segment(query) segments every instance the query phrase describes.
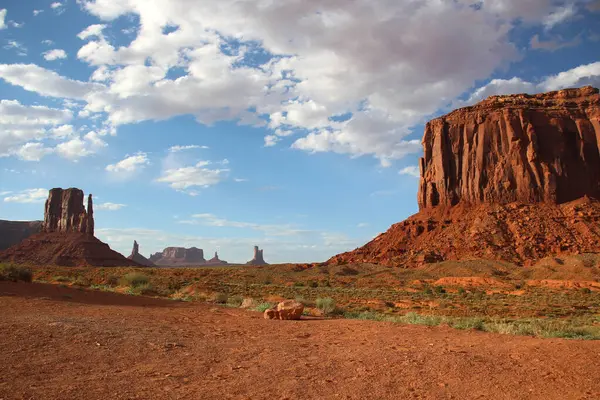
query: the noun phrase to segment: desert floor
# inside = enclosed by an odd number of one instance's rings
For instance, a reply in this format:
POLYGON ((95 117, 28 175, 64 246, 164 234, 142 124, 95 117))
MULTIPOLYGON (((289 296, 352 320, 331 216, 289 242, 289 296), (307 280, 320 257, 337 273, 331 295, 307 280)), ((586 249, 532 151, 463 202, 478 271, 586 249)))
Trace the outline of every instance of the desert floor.
POLYGON ((600 341, 547 339, 458 330, 447 327, 430 327, 345 319, 288 321, 267 321, 260 313, 202 303, 190 303, 36 283, 0 282, 0 399, 338 399, 600 399, 600 341))

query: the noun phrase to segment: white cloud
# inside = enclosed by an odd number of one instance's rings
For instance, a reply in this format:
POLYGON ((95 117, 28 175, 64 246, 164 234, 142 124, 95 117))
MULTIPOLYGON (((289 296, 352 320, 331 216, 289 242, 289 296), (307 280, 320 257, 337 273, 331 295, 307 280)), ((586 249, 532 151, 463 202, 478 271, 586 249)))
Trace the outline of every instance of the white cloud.
POLYGON ((24 26, 24 23, 19 23, 15 21, 10 20, 8 24, 12 27, 15 28, 20 28, 24 26))
POLYGON ((36 92, 43 96, 48 96, 64 98, 83 99, 90 93, 95 90, 100 90, 104 88, 102 85, 74 80, 63 77, 52 71, 43 68, 33 64, 0 64, 0 77, 9 83, 23 87, 26 90, 36 92))
MULTIPOLYGON (((24 105, 15 100, 0 100, 0 156, 18 152, 20 146, 33 141, 41 140, 53 135, 47 131, 51 130, 72 119, 73 115, 69 110, 65 110, 55 109, 44 106, 30 106, 24 105)), ((35 148, 30 144, 28 148, 31 149, 35 148)))
POLYGON ((218 184, 225 179, 230 169, 211 169, 206 167, 211 164, 209 161, 200 161, 194 165, 185 167, 168 169, 163 172, 162 176, 155 181, 167 183, 173 188, 177 190, 184 190, 193 187, 202 187, 204 188, 218 184))
POLYGON ((577 87, 587 85, 598 87, 600 86, 600 61, 597 62, 579 66, 552 76, 546 77, 538 86, 541 91, 556 90, 571 87, 577 87))
POLYGON ((95 24, 89 26, 84 30, 77 35, 78 39, 84 40, 93 37, 100 37, 102 36, 102 32, 106 25, 100 24, 95 24))
POLYGON ((367 223, 362 222, 364 223, 358 223, 357 226, 359 228, 365 228, 369 226, 369 224, 367 223))
POLYGON ((56 146, 55 151, 62 157, 72 161, 77 161, 81 158, 94 154, 107 145, 99 136, 96 132, 92 131, 81 137, 77 137, 62 143, 56 146))
POLYGON ((399 174, 403 175, 407 175, 418 178, 420 177, 420 171, 418 166, 407 166, 399 171, 399 174))
POLYGON ((29 189, 21 191, 11 196, 4 197, 4 202, 25 203, 41 203, 45 201, 48 196, 48 189, 36 188, 38 189, 29 189))
POLYGON ((549 30, 556 26, 572 18, 576 15, 576 9, 574 3, 568 3, 563 6, 558 7, 550 14, 544 18, 543 22, 545 29, 549 30))
POLYGON ((247 182, 248 180, 249 179, 241 178, 234 178, 234 181, 239 183, 243 182, 247 182))
POLYGON ((51 134, 51 135, 56 138, 64 138, 72 136, 75 132, 73 126, 71 125, 61 125, 57 127, 50 130, 51 134))
POLYGON ((578 46, 581 42, 581 38, 578 36, 573 39, 569 41, 563 40, 560 36, 554 39, 551 39, 546 41, 540 40, 539 35, 537 34, 532 37, 530 43, 530 47, 535 50, 551 51, 555 51, 564 48, 573 47, 578 46))
POLYGON ((177 145, 169 148, 169 152, 179 152, 187 150, 198 149, 206 149, 210 148, 208 146, 198 145, 191 145, 181 146, 177 145))
MULTIPOLYGON (((111 96, 96 96, 94 106, 110 114, 110 121, 116 125, 150 119, 164 119, 183 114, 194 114, 199 121, 208 124, 220 119, 238 119, 244 123, 262 124, 252 113, 269 116, 269 126, 276 132, 295 133, 303 135, 293 146, 310 152, 331 151, 356 155, 373 154, 385 164, 421 148, 413 142, 404 140, 411 127, 464 91, 478 79, 483 79, 517 53, 507 37, 511 26, 503 23, 496 11, 480 10, 453 2, 430 0, 419 2, 376 2, 361 0, 350 2, 305 2, 265 3, 249 14, 247 2, 227 1, 193 3, 175 0, 168 9, 158 1, 133 0, 116 4, 107 0, 83 3, 87 10, 104 20, 111 20, 130 13, 138 14, 142 22, 136 39, 127 47, 116 48, 101 34, 80 49, 77 57, 93 65, 112 65, 117 70, 111 83, 111 96), (259 42, 264 50, 283 57, 259 67, 243 62, 254 49, 259 42), (221 48, 229 46, 223 37, 233 37, 244 42, 238 50, 224 53, 221 48), (187 74, 174 80, 164 79, 166 71, 173 67, 183 68, 187 74), (161 30, 168 25, 176 25, 179 29, 166 35, 161 30), (443 19, 445 23, 431 27, 429 21, 443 19), (346 113, 346 120, 334 119, 346 113), (121 71, 134 71, 118 77, 121 71), (152 68, 145 63, 150 57, 152 68)), ((265 146, 274 146, 280 134, 274 133, 265 138, 265 146)))
POLYGON ((43 53, 42 54, 45 60, 50 61, 58 60, 59 59, 63 59, 67 58, 67 54, 64 50, 60 49, 53 49, 47 51, 43 53))
POLYGON ((62 3, 58 2, 54 2, 49 6, 53 9, 56 9, 62 7, 63 5, 62 3))
MULTIPOLYGON (((518 20, 549 29, 578 15, 579 3, 544 0, 371 1, 367 0, 315 2, 311 1, 259 2, 229 0, 190 2, 186 0, 171 0, 167 8, 162 0, 94 1, 80 0, 83 8, 107 23, 125 15, 137 15, 141 22, 135 38, 124 47, 103 34, 104 24, 91 25, 78 35, 87 42, 77 52, 78 59, 97 68, 91 79, 104 84, 71 80, 35 66, 0 65, 0 78, 46 96, 65 97, 87 101, 83 113, 108 117, 106 122, 115 127, 147 120, 164 120, 180 115, 192 115, 201 123, 208 125, 221 120, 233 120, 241 124, 259 126, 267 124, 270 131, 265 138, 265 146, 276 146, 284 136, 297 135, 291 147, 310 152, 335 152, 353 156, 372 155, 378 158, 383 166, 390 166, 393 160, 421 150, 418 140, 409 140, 411 129, 470 89, 475 82, 486 79, 495 71, 518 57, 518 51, 511 41, 512 30, 518 20), (274 54, 273 59, 257 66, 256 52, 274 54), (176 30, 163 34, 165 26, 177 26, 176 30), (433 26, 430 21, 445 21, 433 26)), ((511 85, 500 79, 498 91, 511 85)))
POLYGON ((47 39, 44 40, 43 39, 41 43, 48 46, 52 45, 55 43, 51 40, 47 39))
POLYGON ((38 9, 34 9, 33 12, 33 16, 36 16, 43 12, 45 10, 38 9))
POLYGON ((7 11, 6 9, 0 9, 0 30, 8 28, 5 22, 7 11))
POLYGON ((150 164, 149 160, 146 153, 142 152, 139 152, 131 156, 127 156, 122 160, 115 164, 107 165, 105 169, 110 172, 115 173, 133 173, 141 169, 150 164))
POLYGON ((106 202, 106 203, 95 204, 94 207, 95 210, 117 211, 127 206, 124 204, 122 204, 106 202))
POLYGON ((287 236, 302 235, 313 232, 313 231, 297 228, 289 224, 262 224, 256 223, 235 221, 217 217, 216 215, 207 213, 206 213, 192 215, 193 220, 182 220, 178 223, 195 225, 196 224, 215 227, 222 227, 248 229, 260 231, 270 236, 287 236))
POLYGON ((45 147, 42 143, 36 142, 30 142, 22 146, 13 152, 12 154, 25 161, 40 161, 44 156, 53 152, 52 148, 45 147))
POLYGON ((20 42, 13 40, 8 40, 6 46, 5 44, 4 49, 11 50, 11 49, 16 51, 17 55, 22 56, 27 56, 27 48, 20 42))
POLYGON ((584 65, 546 77, 538 83, 525 81, 520 78, 514 77, 508 80, 500 79, 494 79, 487 84, 475 90, 467 101, 454 103, 461 106, 473 104, 486 98, 493 95, 503 95, 523 93, 538 93, 588 85, 597 87, 600 86, 600 62, 584 65))

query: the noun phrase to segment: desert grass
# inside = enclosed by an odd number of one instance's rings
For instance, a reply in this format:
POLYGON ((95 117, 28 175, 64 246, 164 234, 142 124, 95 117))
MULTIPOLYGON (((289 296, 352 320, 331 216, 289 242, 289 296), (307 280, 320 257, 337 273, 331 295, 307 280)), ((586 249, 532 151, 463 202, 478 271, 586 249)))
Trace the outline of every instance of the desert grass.
POLYGON ((9 264, 0 264, 0 281, 4 280, 11 281, 15 281, 32 282, 33 276, 32 271, 25 267, 9 264))

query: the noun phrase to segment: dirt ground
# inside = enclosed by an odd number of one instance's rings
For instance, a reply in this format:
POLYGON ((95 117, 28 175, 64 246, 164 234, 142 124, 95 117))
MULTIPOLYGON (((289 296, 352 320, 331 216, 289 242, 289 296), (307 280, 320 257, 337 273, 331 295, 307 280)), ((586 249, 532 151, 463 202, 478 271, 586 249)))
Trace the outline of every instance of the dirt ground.
POLYGON ((54 285, 0 282, 0 399, 339 399, 600 399, 600 393, 600 342, 534 338, 455 330, 445 327, 406 326, 380 322, 343 320, 267 321, 260 313, 199 303, 188 303, 83 290, 54 285))

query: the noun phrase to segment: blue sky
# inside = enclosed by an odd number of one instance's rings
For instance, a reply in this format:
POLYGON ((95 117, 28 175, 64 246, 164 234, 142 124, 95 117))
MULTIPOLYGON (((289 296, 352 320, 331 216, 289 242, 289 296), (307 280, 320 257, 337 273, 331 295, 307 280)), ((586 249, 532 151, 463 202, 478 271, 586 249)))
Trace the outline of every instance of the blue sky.
POLYGON ((205 0, 86 0, 42 1, 0 0, 0 219, 21 220, 41 219, 48 188, 76 186, 95 196, 97 236, 127 255, 135 238, 146 256, 168 246, 196 246, 233 263, 250 260, 254 244, 264 248, 267 262, 316 262, 356 247, 417 211, 418 162, 423 123, 456 107, 472 104, 490 95, 554 90, 591 84, 600 87, 600 1, 505 0, 327 1, 205 0))

